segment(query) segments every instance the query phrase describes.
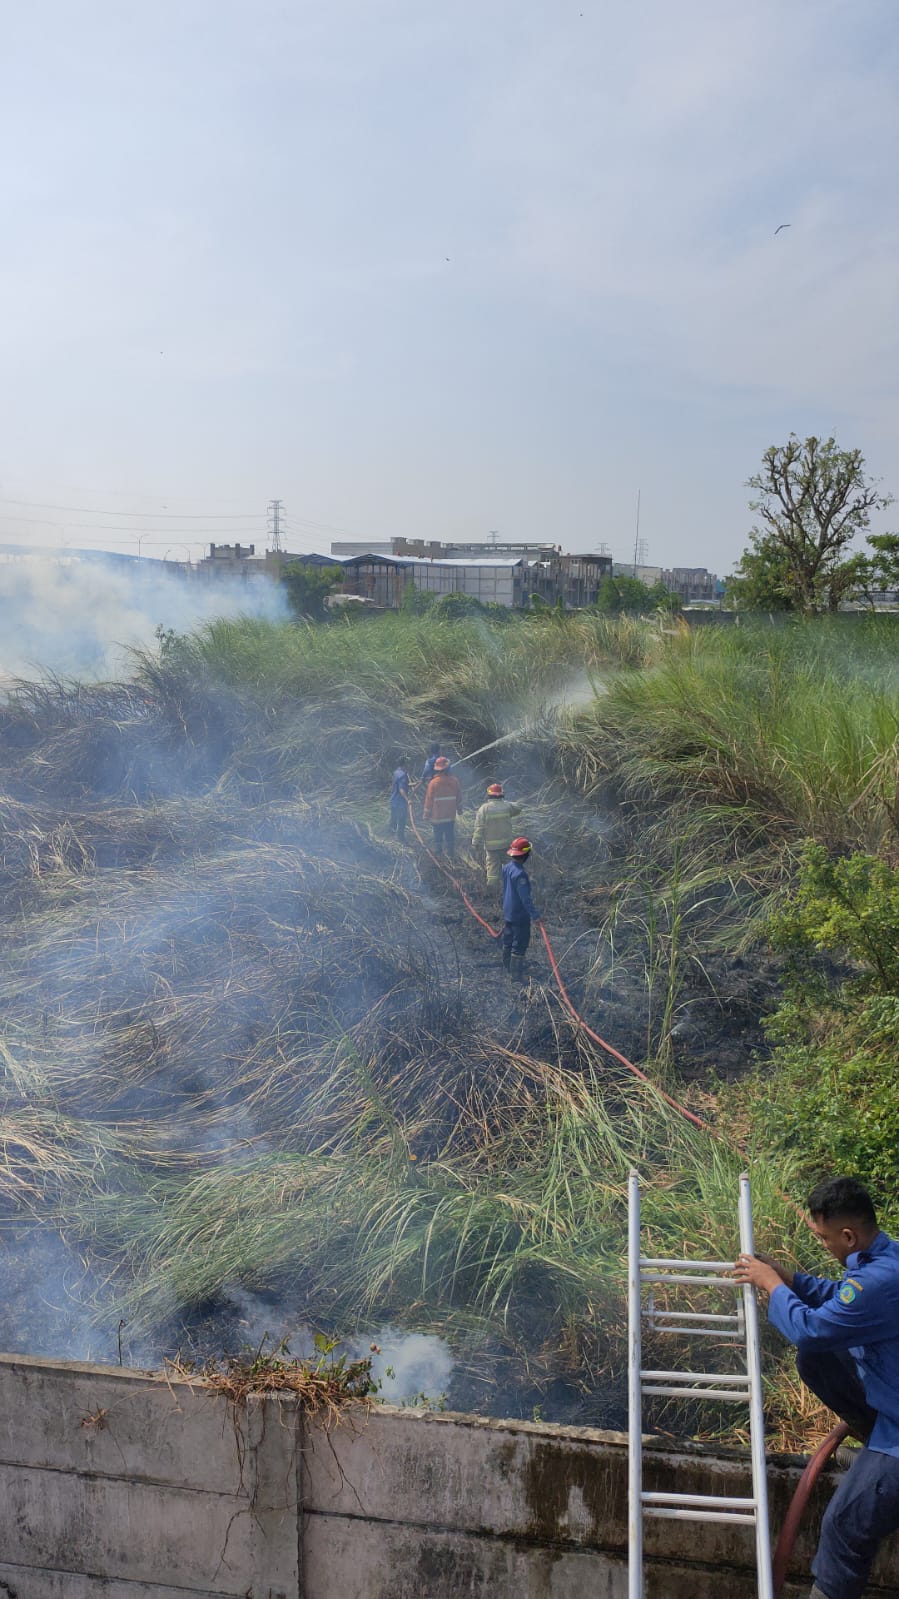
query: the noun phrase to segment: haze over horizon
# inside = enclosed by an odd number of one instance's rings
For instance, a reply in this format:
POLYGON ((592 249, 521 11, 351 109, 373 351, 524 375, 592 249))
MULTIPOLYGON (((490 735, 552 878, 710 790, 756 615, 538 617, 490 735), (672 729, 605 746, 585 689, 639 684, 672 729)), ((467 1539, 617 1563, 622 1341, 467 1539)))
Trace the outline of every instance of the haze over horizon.
POLYGON ((602 0, 462 0, 441 9, 401 0, 332 0, 328 6, 267 0, 159 0, 154 8, 36 0, 27 8, 4 5, 0 177, 4 238, 0 273, 7 312, 0 334, 0 542, 97 547, 180 558, 212 539, 264 543, 266 501, 284 500, 288 548, 327 551, 332 538, 408 536, 548 540, 579 551, 606 543, 620 560, 632 555, 637 487, 649 563, 706 565, 724 575, 741 553, 752 520, 744 485, 768 445, 814 431, 864 451, 870 473, 899 495, 899 207, 896 7, 893 0, 752 0, 743 8, 713 0, 638 0, 625 10, 602 0))

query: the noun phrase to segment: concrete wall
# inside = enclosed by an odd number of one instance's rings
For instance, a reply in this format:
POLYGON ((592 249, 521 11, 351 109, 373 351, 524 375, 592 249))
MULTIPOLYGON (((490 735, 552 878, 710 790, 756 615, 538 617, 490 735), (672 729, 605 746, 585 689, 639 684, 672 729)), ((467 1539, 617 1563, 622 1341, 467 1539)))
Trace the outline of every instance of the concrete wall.
MULTIPOLYGON (((349 1415, 331 1433, 304 1423, 292 1404, 270 1399, 240 1411, 195 1387, 125 1370, 0 1356, 0 1599, 353 1599, 616 1599, 626 1595, 626 1446, 618 1434, 384 1409, 349 1415)), ((745 1529, 664 1521, 647 1523, 647 1599, 747 1599, 756 1594, 751 1537, 745 1529)), ((747 1492, 746 1461, 698 1450, 676 1455, 656 1446, 647 1452, 647 1486, 696 1492, 747 1492)), ((778 1528, 797 1476, 796 1464, 771 1462, 772 1523, 778 1528)), ((899 1591, 899 1549, 884 1552, 873 1594, 899 1591)), ((798 1552, 792 1598, 807 1594, 813 1527, 798 1552)), ((833 1483, 818 1497, 818 1514, 833 1483)))

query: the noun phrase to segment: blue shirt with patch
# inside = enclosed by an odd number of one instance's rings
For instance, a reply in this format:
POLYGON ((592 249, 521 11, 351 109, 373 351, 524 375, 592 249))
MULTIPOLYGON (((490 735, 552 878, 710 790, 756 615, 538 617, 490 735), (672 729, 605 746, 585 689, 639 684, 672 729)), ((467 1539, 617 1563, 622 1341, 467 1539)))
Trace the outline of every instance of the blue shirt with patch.
POLYGON ((506 922, 528 921, 532 919, 539 920, 539 913, 534 905, 531 894, 529 877, 525 869, 518 861, 513 859, 504 864, 502 869, 503 891, 503 917, 506 922))
POLYGON ((809 1342, 847 1352, 855 1361, 869 1405, 879 1413, 868 1447, 899 1457, 899 1243, 880 1230, 866 1249, 849 1254, 843 1276, 837 1280, 817 1277, 798 1271, 794 1275, 792 1289, 783 1284, 771 1291, 768 1318, 794 1344, 809 1342))

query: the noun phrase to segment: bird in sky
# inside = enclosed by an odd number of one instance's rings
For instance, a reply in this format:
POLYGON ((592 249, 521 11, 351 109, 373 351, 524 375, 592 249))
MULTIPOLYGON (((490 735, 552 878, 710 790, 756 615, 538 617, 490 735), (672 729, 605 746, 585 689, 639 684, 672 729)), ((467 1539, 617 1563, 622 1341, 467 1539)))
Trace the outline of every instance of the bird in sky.
POLYGON ((774 236, 776 237, 778 233, 784 229, 791 227, 791 224, 780 224, 775 231, 774 236))

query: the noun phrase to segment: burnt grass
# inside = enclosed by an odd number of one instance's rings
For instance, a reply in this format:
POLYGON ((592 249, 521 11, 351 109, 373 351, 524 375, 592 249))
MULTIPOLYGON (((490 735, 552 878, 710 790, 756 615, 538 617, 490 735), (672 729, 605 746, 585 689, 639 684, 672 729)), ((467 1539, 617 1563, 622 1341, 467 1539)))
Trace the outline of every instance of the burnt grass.
MULTIPOLYGON (((407 895, 413 935, 439 978, 430 1024, 578 1069, 577 1033, 559 1000, 538 929, 534 928, 524 986, 513 985, 501 967, 500 946, 470 916, 455 889, 408 831, 402 847, 388 833, 386 797, 376 814, 374 792, 360 810, 331 783, 327 794, 291 794, 276 782, 233 784, 222 799, 213 799, 233 743, 225 714, 212 705, 203 728, 180 732, 146 692, 126 685, 86 690, 51 684, 21 692, 0 715, 0 788, 5 806, 0 872, 0 925, 7 940, 51 887, 87 875, 101 903, 106 872, 159 869, 196 858, 230 840, 234 846, 283 836, 283 817, 275 828, 268 808, 293 799, 305 808, 296 832, 306 850, 320 849, 350 877, 361 868, 407 895), (154 806, 184 801, 185 813, 160 822, 154 806)), ((541 792, 540 822, 533 827, 532 886, 573 1004, 590 1026, 636 1063, 646 1062, 658 1000, 648 998, 645 942, 641 929, 622 921, 610 959, 607 932, 609 903, 630 868, 613 795, 604 814, 566 789, 555 772, 551 749, 520 747, 503 756, 503 775, 514 798, 541 792)), ((238 1350, 246 1342, 247 1320, 241 1300, 223 1291, 173 1317, 147 1341, 106 1325, 96 1333, 85 1306, 103 1275, 49 1219, 41 1226, 6 1209, 2 1240, 0 1342, 8 1350, 143 1363, 179 1349, 200 1360, 238 1350)), ((777 965, 762 957, 706 953, 702 963, 685 961, 678 988, 665 1085, 698 1106, 720 1084, 738 1079, 765 1049, 762 1021, 778 994, 777 965)), ((623 1381, 609 1380, 589 1392, 576 1372, 523 1382, 521 1363, 499 1346, 458 1361, 447 1401, 455 1408, 609 1426, 622 1426, 627 1408, 623 1381)), ((498 930, 501 926, 500 897, 487 889, 460 830, 461 848, 453 869, 480 913, 498 930)), ((257 1297, 271 1309, 272 1337, 302 1316, 303 1283, 294 1282, 257 1297)), ((192 1088, 151 1074, 139 1098, 122 1099, 120 1113, 153 1115, 153 1097, 182 1099, 192 1088)), ((470 763, 463 769, 469 815, 496 774, 495 764, 470 763)), ((363 957, 358 1003, 375 1004, 391 975, 363 957)), ((266 1018, 247 1013, 247 1048, 266 1018)), ((542 1308, 531 1305, 534 1344, 540 1341, 542 1308)), ((419 793, 415 803, 419 829, 429 844, 419 793)), ((443 1130, 433 1127, 433 1146, 438 1148, 443 1130)), ((611 1078, 623 1069, 609 1059, 611 1078)))

